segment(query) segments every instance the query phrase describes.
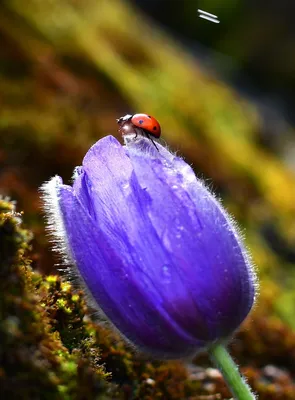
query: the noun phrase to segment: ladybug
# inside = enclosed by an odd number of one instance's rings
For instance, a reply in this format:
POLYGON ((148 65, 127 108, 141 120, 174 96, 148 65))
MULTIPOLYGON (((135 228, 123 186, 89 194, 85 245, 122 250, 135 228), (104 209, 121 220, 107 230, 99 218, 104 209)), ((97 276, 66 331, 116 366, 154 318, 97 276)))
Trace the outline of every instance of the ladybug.
POLYGON ((151 116, 146 114, 141 113, 132 115, 128 114, 116 120, 119 125, 120 125, 119 132, 123 135, 136 132, 134 133, 136 134, 135 139, 139 133, 143 134, 150 139, 155 146, 157 149, 157 147, 151 137, 158 138, 161 136, 161 128, 159 122, 155 118, 151 116))

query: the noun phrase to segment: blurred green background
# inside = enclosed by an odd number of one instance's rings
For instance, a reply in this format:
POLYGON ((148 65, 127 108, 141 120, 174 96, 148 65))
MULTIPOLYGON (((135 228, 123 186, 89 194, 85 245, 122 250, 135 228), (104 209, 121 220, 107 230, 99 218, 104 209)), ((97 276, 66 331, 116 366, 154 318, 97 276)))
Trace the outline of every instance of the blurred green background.
MULTIPOLYGON (((274 319, 293 335, 295 328, 295 138, 293 109, 295 101, 295 31, 293 18, 295 7, 292 1, 247 1, 187 0, 183 1, 145 0, 3 0, 0 4, 0 194, 16 199, 18 211, 24 211, 24 222, 33 232, 32 267, 44 274, 58 273, 45 235, 37 187, 57 173, 68 182, 75 166, 79 165, 87 149, 101 137, 110 134, 117 136, 116 118, 128 113, 145 112, 155 116, 161 123, 164 142, 184 158, 218 195, 240 224, 261 281, 260 295, 255 312, 274 319), (198 17, 198 8, 216 14, 220 21, 218 25, 198 17)), ((295 351, 292 367, 288 366, 294 377, 295 351)))

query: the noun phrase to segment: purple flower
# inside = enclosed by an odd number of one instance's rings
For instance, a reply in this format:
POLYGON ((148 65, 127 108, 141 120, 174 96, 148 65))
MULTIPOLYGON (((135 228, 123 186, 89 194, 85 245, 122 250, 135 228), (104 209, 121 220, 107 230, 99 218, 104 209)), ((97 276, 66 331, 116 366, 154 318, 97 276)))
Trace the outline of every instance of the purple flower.
POLYGON ((72 186, 64 185, 61 178, 56 176, 43 186, 44 196, 51 223, 62 249, 77 269, 96 304, 126 339, 140 349, 158 357, 177 358, 193 355, 202 348, 217 340, 228 339, 248 314, 253 304, 255 295, 255 275, 234 224, 216 199, 196 176, 190 166, 158 144, 158 152, 147 138, 138 138, 123 146, 113 137, 109 136, 98 141, 88 152, 83 161, 83 166, 76 169, 72 186))

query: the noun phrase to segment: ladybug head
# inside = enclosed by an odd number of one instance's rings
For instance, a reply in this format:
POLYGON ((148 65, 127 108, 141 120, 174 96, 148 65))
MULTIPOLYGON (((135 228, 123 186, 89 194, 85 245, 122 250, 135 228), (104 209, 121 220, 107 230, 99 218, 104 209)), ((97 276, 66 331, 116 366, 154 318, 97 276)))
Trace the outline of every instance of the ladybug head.
POLYGON ((118 124, 121 124, 131 120, 132 116, 133 115, 127 114, 125 116, 121 117, 120 118, 116 120, 118 124))

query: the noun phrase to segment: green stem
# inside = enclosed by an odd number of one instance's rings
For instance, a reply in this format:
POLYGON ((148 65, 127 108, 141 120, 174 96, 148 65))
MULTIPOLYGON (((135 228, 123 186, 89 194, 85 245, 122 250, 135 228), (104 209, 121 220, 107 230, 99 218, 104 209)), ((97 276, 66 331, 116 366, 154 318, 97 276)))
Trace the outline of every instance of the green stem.
POLYGON ((235 399, 240 400, 252 400, 256 398, 240 373, 237 366, 231 357, 226 348, 222 343, 216 343, 209 347, 208 350, 211 359, 217 367, 221 372, 229 387, 235 399))

